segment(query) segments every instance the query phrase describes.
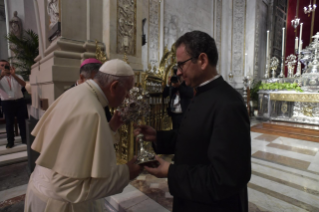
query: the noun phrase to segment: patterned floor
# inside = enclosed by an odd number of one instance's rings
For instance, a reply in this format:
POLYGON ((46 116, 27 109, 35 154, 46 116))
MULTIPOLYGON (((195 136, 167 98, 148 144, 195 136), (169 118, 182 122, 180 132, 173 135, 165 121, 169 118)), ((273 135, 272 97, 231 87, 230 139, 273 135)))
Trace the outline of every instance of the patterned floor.
MULTIPOLYGON (((249 212, 255 212, 265 211, 282 212, 287 211, 291 212, 296 211, 319 211, 319 143, 276 136, 251 132, 252 142, 252 174, 251 179, 248 185, 249 201, 249 212)), ((167 185, 167 179, 159 179, 143 172, 136 180, 130 182, 133 186, 166 210, 157 210, 160 211, 171 211, 172 207, 172 197, 169 193, 167 185)), ((125 207, 126 211, 133 211, 129 207, 125 207)), ((134 201, 134 207, 139 204, 134 201)), ((129 205, 128 200, 126 198, 126 205, 129 205)))
MULTIPOLYGON (((249 201, 249 212, 255 212, 266 211, 279 212, 290 211, 288 212, 301 211, 319 211, 319 143, 252 132, 252 174, 251 179, 248 185, 249 201)), ((123 193, 111 197, 105 198, 106 205, 110 206, 105 211, 115 211, 141 212, 146 211, 158 212, 171 211, 173 198, 170 194, 167 185, 167 179, 158 179, 144 172, 125 189, 123 193)), ((27 180, 24 168, 27 165, 22 163, 0 168, 0 211, 12 212, 13 211, 20 211, 23 207, 23 203, 27 180)))

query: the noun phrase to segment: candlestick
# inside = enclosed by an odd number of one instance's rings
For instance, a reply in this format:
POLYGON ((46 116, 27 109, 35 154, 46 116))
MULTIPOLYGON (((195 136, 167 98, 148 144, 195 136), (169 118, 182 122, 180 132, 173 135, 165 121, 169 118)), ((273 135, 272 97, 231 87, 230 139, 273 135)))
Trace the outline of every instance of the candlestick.
POLYGON ((269 29, 267 32, 267 38, 266 51, 266 58, 270 57, 269 56, 269 29))
POLYGON ((267 79, 270 77, 269 74, 269 29, 267 32, 267 37, 266 52, 266 63, 265 74, 264 78, 267 79))
POLYGON ((281 65, 281 71, 279 75, 278 74, 278 78, 282 78, 286 77, 284 75, 284 50, 285 50, 284 48, 285 44, 284 46, 285 42, 285 28, 282 28, 282 50, 281 65))
POLYGON ((284 51, 285 37, 285 28, 282 28, 282 58, 284 55, 284 51))
POLYGON ((299 44, 299 55, 301 51, 301 43, 302 35, 302 31, 303 23, 301 23, 300 26, 300 31, 299 44))

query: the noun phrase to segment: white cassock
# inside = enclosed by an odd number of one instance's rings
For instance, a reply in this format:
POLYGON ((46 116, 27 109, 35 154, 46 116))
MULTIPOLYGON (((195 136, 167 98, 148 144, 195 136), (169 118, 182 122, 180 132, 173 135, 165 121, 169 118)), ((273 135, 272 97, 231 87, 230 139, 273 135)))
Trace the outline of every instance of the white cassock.
POLYGON ((120 193, 129 182, 129 171, 127 165, 116 165, 116 156, 114 148, 113 134, 106 119, 104 109, 108 102, 104 94, 98 85, 93 80, 89 80, 84 83, 76 87, 69 90, 57 99, 49 108, 40 120, 31 134, 36 137, 31 148, 41 154, 36 162, 36 167, 30 178, 25 201, 25 212, 67 212, 72 211, 76 212, 99 211, 103 210, 100 198, 120 193))

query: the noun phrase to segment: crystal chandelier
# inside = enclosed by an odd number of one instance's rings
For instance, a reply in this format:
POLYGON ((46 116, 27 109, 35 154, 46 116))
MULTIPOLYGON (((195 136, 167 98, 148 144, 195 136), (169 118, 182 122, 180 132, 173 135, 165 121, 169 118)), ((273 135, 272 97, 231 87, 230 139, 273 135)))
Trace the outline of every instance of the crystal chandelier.
POLYGON ((300 20, 301 19, 297 18, 297 16, 294 17, 296 18, 292 20, 291 23, 295 30, 296 32, 296 29, 298 26, 300 22, 300 20))
POLYGON ((298 5, 296 5, 296 14, 295 18, 291 21, 291 23, 295 30, 294 30, 296 33, 296 28, 297 28, 300 22, 300 20, 297 16, 297 11, 298 5))
POLYGON ((317 7, 316 4, 311 5, 311 0, 310 1, 310 3, 307 9, 307 7, 304 7, 304 13, 309 15, 307 16, 309 17, 311 12, 315 11, 316 7, 317 7))

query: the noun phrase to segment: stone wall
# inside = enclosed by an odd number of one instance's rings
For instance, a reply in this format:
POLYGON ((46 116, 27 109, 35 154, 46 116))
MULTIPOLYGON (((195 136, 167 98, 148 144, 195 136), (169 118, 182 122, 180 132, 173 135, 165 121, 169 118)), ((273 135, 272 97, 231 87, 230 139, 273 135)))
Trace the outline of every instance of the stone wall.
POLYGON ((196 30, 200 30, 206 32, 211 35, 213 24, 212 15, 213 11, 212 10, 214 1, 210 0, 165 0, 164 21, 164 45, 170 49, 177 39, 179 37, 185 33, 191 31, 196 30))

